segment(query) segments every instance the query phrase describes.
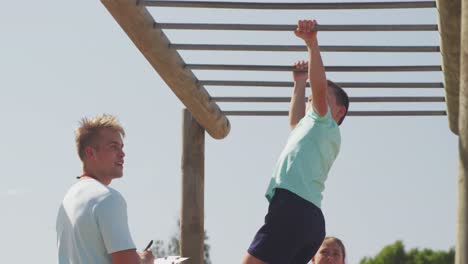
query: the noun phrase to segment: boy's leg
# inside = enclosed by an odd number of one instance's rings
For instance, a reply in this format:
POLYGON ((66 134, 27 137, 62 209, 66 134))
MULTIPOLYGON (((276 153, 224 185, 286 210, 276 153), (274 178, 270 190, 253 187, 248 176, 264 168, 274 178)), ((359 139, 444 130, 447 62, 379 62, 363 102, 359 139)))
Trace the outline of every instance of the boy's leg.
POLYGON ((294 194, 284 189, 277 189, 274 196, 269 205, 268 213, 265 218, 265 224, 259 229, 252 242, 244 259, 244 264, 262 264, 266 263, 271 264, 281 264, 290 263, 296 255, 305 245, 309 243, 310 236, 304 234, 310 234, 312 219, 313 214, 303 214, 310 210, 311 204, 294 194))
POLYGON ((308 238, 306 243, 302 249, 298 251, 293 259, 290 264, 307 264, 318 251, 325 238, 325 223, 323 215, 321 211, 318 207, 313 206, 314 208, 304 213, 309 216, 305 218, 313 219, 309 226, 311 228, 306 231, 308 232, 304 232, 308 238))
POLYGON ((267 264, 267 263, 253 256, 249 253, 247 253, 244 258, 242 262, 242 264, 267 264))
POLYGON ((283 201, 284 199, 275 194, 276 198, 274 197, 270 204, 268 213, 265 218, 265 223, 257 232, 252 242, 244 259, 244 264, 282 264, 289 263, 301 246, 300 241, 296 241, 297 236, 296 236, 294 231, 290 230, 291 225, 287 213, 287 202, 283 201))
POLYGON ((317 239, 313 243, 309 244, 297 253, 293 260, 290 264, 304 264, 308 263, 317 252, 321 245, 323 241, 324 236, 325 235, 317 237, 317 239))

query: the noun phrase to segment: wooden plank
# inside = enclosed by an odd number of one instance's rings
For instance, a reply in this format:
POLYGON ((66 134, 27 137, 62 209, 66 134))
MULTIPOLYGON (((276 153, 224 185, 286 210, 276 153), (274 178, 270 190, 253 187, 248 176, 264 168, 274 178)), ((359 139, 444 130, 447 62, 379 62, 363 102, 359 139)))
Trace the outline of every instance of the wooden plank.
POLYGON ((153 18, 146 8, 141 2, 137 3, 133 0, 101 0, 102 2, 122 28, 166 83, 181 101, 191 112, 195 118, 207 131, 212 137, 218 139, 226 137, 230 129, 229 121, 221 111, 216 103, 210 101, 210 96, 203 86, 197 83, 197 79, 193 73, 189 70, 184 68, 185 63, 176 50, 169 48, 169 41, 163 32, 153 26, 155 22, 153 18))
MULTIPOLYGON (((459 85, 459 103, 455 102, 456 87, 450 87, 454 90, 447 91, 449 98, 449 104, 454 104, 451 108, 455 112, 457 109, 453 109, 454 105, 458 107, 458 116, 459 153, 459 164, 457 182, 457 209, 455 259, 455 264, 468 264, 468 1, 461 1, 460 38, 459 44, 451 42, 457 39, 454 35, 455 28, 447 29, 446 30, 452 31, 451 39, 447 40, 449 46, 444 47, 447 49, 458 47, 460 56, 459 60, 459 80, 453 80, 454 84, 458 81, 459 85)), ((460 4, 449 3, 450 9, 454 18, 450 18, 450 20, 457 18, 458 10, 452 10, 460 4)), ((450 65, 451 69, 456 69, 456 61, 455 61, 450 65)), ((456 78, 455 74, 448 77, 451 78, 456 78)), ((459 0, 453 0, 453 2, 460 2, 459 0)), ((452 24, 456 22, 452 21, 452 24)))
MULTIPOLYGON (((328 72, 418 72, 437 71, 441 71, 442 69, 440 65, 415 65, 413 66, 325 66, 325 70, 328 72)), ((191 70, 228 70, 251 71, 285 71, 289 72, 296 71, 307 71, 305 70, 299 70, 292 66, 288 65, 237 65, 215 64, 188 64, 184 66, 191 70)))
MULTIPOLYGON (((446 111, 351 111, 346 115, 351 116, 442 116, 446 115, 446 111)), ((288 111, 224 111, 225 114, 229 116, 288 116, 288 111)))
MULTIPOLYGON (((196 50, 225 51, 267 51, 290 52, 303 52, 307 51, 306 46, 300 45, 254 45, 232 44, 181 44, 177 43, 175 44, 170 44, 171 48, 179 50, 196 50)), ((329 46, 320 46, 320 51, 323 52, 412 52, 439 52, 440 50, 438 46, 333 46, 327 45, 329 46)))
POLYGON ((459 108, 460 64, 460 35, 461 27, 460 23, 461 19, 461 0, 455 0, 447 1, 441 0, 437 0, 438 14, 439 12, 438 21, 441 40, 441 53, 444 76, 444 83, 447 100, 447 106, 449 125, 450 128, 453 133, 458 134, 458 126, 459 118, 458 114, 459 108))
POLYGON ((293 3, 287 2, 279 3, 257 2, 250 2, 214 1, 182 1, 160 0, 144 0, 145 5, 149 6, 168 7, 199 8, 211 8, 234 9, 270 9, 293 10, 308 10, 335 9, 397 9, 420 8, 433 8, 436 6, 434 1, 411 1, 403 2, 405 1, 383 2, 369 2, 327 3, 293 3))
MULTIPOLYGON (((443 84, 436 82, 336 82, 336 84, 344 88, 443 88, 443 84)), ((247 86, 270 87, 293 87, 294 83, 293 82, 273 81, 242 81, 220 80, 199 80, 200 84, 206 86, 247 86)), ((309 86, 309 83, 306 84, 309 86)))
MULTIPOLYGON (((405 97, 392 97, 350 97, 349 101, 353 103, 411 103, 434 102, 445 102, 445 97, 421 97, 417 96, 405 97)), ((289 103, 292 97, 213 97, 212 100, 219 102, 229 102, 252 103, 289 103)), ((305 103, 309 98, 304 98, 305 103)))
MULTIPOLYGON (((156 23, 155 27, 167 30, 220 30, 227 31, 225 30, 250 31, 288 31, 293 32, 297 27, 297 25, 285 25, 263 24, 220 24, 198 23, 156 23)), ((413 25, 316 25, 316 31, 438 31, 437 25, 422 24, 416 25, 413 25)))

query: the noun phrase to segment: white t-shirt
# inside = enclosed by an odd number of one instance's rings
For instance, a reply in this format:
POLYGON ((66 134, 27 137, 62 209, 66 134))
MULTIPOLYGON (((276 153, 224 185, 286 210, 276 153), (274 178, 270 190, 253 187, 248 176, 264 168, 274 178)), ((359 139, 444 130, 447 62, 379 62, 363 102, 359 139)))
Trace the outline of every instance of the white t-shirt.
POLYGON ((136 248, 129 232, 126 203, 122 195, 117 191, 93 179, 82 179, 72 186, 65 196, 59 210, 56 225, 59 264, 80 264, 84 263, 89 264, 101 264, 112 263, 110 254, 119 251, 136 248))

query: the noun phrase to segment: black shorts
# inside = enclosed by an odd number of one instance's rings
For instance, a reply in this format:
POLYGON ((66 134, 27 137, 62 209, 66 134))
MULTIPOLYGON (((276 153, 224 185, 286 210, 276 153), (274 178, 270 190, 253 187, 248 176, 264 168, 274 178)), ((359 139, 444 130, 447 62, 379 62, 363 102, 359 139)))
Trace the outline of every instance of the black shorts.
POLYGON ((276 189, 269 206, 267 215, 265 217, 265 223, 259 230, 249 248, 248 252, 255 257, 269 264, 304 264, 310 261, 321 245, 325 236, 325 221, 321 209, 306 200, 287 190, 283 189, 276 189))

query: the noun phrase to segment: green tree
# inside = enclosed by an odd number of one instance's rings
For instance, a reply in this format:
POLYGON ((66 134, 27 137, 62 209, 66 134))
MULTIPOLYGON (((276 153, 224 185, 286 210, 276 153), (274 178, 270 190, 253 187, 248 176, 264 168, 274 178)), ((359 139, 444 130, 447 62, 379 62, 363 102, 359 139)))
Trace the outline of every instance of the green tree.
POLYGON ((448 251, 436 251, 429 249, 412 249, 406 252, 402 241, 396 241, 395 243, 384 247, 375 257, 366 257, 361 260, 360 264, 454 264, 455 251, 453 248, 448 251))
MULTIPOLYGON (((180 236, 180 220, 177 220, 177 231, 172 235, 167 243, 167 246, 165 246, 165 242, 162 240, 157 240, 154 245, 154 249, 153 249, 157 256, 154 257, 161 257, 171 255, 180 255, 180 246, 179 242, 180 236)), ((207 243, 209 238, 205 229, 204 240, 204 264, 212 264, 210 257, 210 245, 207 243)))

